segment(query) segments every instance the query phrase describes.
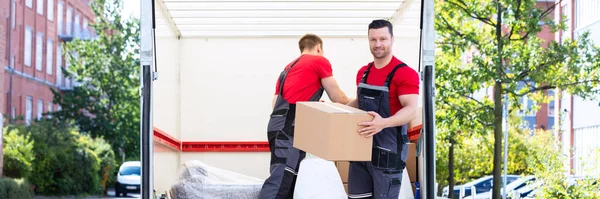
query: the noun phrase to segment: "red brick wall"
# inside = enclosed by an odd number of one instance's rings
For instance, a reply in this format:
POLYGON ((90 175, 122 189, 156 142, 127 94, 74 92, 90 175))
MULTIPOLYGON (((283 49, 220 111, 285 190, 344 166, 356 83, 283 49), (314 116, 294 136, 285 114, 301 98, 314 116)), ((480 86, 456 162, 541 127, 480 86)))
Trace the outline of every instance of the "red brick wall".
MULTIPOLYGON (((25 116, 26 110, 25 104, 27 96, 32 96, 32 118, 36 117, 38 110, 37 104, 39 99, 43 100, 43 112, 47 112, 48 108, 48 103, 52 101, 53 97, 50 87, 56 88, 57 62, 57 46, 59 42, 57 31, 57 23, 58 17, 63 17, 63 26, 67 26, 66 13, 67 7, 73 8, 71 23, 74 23, 76 14, 80 14, 80 28, 83 29, 83 19, 87 18, 88 24, 92 24, 94 17, 92 10, 86 3, 81 0, 54 0, 53 4, 54 16, 52 21, 48 20, 48 0, 43 0, 44 4, 43 15, 37 13, 37 4, 38 0, 32 0, 33 4, 32 9, 25 5, 26 0, 16 0, 16 27, 12 32, 12 54, 15 58, 15 72, 12 83, 12 107, 15 107, 16 116, 25 116), (24 66, 24 48, 25 40, 24 36, 26 27, 32 27, 31 56, 31 66, 24 66), (38 32, 43 34, 42 47, 42 63, 41 71, 36 69, 36 40, 38 32), (46 65, 48 56, 52 56, 52 74, 48 74, 46 65), (48 55, 49 51, 47 46, 48 38, 53 40, 52 55, 48 55), (57 16, 58 12, 57 10, 59 2, 63 2, 63 16, 57 16)), ((0 112, 11 116, 11 110, 8 106, 8 93, 10 89, 10 73, 4 70, 4 66, 7 66, 11 61, 4 56, 0 58, 1 69, 0 76, 3 80, 0 84, 0 89, 3 94, 0 98, 1 107, 0 112)), ((0 0, 0 7, 2 19, 2 30, 0 34, 0 54, 4 55, 7 48, 8 39, 6 35, 7 30, 3 27, 8 27, 9 17, 8 13, 10 0, 0 0)), ((58 109, 55 104, 53 110, 58 109)), ((64 79, 62 85, 66 85, 64 79)), ((63 60, 63 67, 66 62, 63 60)))

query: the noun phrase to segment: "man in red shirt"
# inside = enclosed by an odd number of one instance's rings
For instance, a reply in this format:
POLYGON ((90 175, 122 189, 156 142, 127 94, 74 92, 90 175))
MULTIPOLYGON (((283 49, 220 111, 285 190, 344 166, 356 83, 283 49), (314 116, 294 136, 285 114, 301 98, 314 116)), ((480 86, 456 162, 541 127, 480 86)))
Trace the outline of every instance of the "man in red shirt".
POLYGON ((332 74, 332 68, 330 63, 323 55, 323 42, 317 35, 307 34, 299 40, 299 47, 301 52, 301 56, 285 67, 276 84, 275 96, 273 98, 273 111, 270 117, 267 134, 270 147, 271 156, 270 165, 270 175, 265 181, 260 193, 259 198, 264 199, 282 199, 292 198, 297 174, 301 160, 305 157, 305 152, 299 150, 293 147, 295 110, 295 106, 296 102, 305 101, 319 101, 324 91, 327 93, 331 101, 345 104, 349 102, 348 98, 338 85, 332 74))
POLYGON ((403 169, 405 168, 408 149, 407 123, 416 118, 416 109, 418 104, 419 84, 419 77, 417 72, 392 55, 392 46, 394 41, 392 24, 385 20, 374 20, 369 26, 368 35, 370 50, 375 60, 361 68, 357 75, 357 82, 358 88, 357 99, 351 101, 348 105, 367 111, 374 117, 372 121, 361 123, 358 133, 367 137, 373 136, 373 154, 370 162, 350 162, 348 185, 349 198, 398 198, 403 169))

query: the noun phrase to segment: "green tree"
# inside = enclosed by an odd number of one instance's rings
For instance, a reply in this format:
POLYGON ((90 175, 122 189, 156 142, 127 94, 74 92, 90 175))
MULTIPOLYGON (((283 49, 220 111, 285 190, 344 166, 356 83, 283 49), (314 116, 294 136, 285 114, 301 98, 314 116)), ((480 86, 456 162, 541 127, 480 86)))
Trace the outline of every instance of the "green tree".
POLYGON ((493 158, 493 198, 500 199, 503 131, 502 123, 503 95, 508 94, 511 111, 521 111, 519 104, 520 97, 527 96, 537 102, 548 102, 549 98, 544 95, 547 89, 556 89, 585 97, 589 97, 598 92, 597 87, 600 82, 600 50, 591 43, 587 33, 579 35, 576 40, 567 39, 561 42, 545 41, 537 37, 544 26, 553 32, 565 30, 565 20, 555 22, 549 14, 555 9, 556 3, 549 3, 550 7, 538 7, 535 0, 445 0, 436 3, 435 29, 438 36, 436 41, 439 51, 436 58, 436 87, 440 88, 436 104, 443 111, 437 116, 441 124, 437 127, 451 129, 449 137, 457 133, 484 133, 493 132, 494 137, 493 158), (493 87, 493 99, 475 99, 472 94, 482 89, 493 87), (545 25, 539 25, 542 21, 545 25))
POLYGON ((140 117, 139 78, 139 21, 135 19, 125 19, 121 17, 122 1, 114 0, 97 0, 92 2, 92 8, 96 16, 95 22, 91 25, 98 37, 85 40, 76 39, 66 45, 64 51, 69 65, 66 69, 65 76, 71 77, 76 85, 72 90, 53 90, 55 95, 54 102, 63 108, 53 114, 58 120, 73 121, 78 127, 82 133, 88 134, 95 138, 102 137, 110 143, 115 154, 119 155, 124 150, 127 157, 139 157, 139 127, 140 117))

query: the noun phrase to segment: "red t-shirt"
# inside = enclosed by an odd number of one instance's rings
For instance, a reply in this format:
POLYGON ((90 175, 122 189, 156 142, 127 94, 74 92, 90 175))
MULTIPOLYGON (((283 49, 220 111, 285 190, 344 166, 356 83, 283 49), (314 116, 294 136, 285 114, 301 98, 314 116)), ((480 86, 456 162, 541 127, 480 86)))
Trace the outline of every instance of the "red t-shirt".
MULTIPOLYGON (((395 73, 389 86, 389 92, 390 110, 391 115, 393 115, 400 110, 402 106, 398 98, 399 96, 409 94, 419 94, 419 82, 420 84, 419 76, 415 70, 408 66, 405 66, 398 69, 395 73)), ((383 86, 388 74, 392 72, 393 68, 399 64, 404 63, 395 57, 393 57, 391 61, 385 67, 378 69, 373 65, 371 68, 367 78, 367 84, 379 86, 383 86)), ((370 63, 360 68, 357 74, 356 80, 357 86, 361 81, 364 73, 368 67, 372 63, 370 63)))
MULTIPOLYGON (((321 86, 321 79, 332 76, 332 68, 330 62, 325 57, 314 55, 304 54, 300 56, 298 61, 287 74, 284 84, 283 96, 290 104, 294 104, 298 101, 308 101, 321 86)), ((278 76, 275 93, 275 95, 279 94, 280 81, 278 76)), ((290 67, 293 62, 292 62, 286 66, 286 69, 290 67)))

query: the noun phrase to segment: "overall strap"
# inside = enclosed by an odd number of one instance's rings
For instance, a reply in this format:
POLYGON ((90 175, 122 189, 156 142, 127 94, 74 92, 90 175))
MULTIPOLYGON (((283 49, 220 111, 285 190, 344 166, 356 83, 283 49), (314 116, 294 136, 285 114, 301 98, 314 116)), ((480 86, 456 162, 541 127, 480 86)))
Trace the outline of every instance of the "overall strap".
POLYGON ((367 83, 368 73, 369 75, 370 70, 373 65, 373 62, 369 64, 366 70, 363 75, 362 79, 362 83, 367 83))
POLYGON ((384 84, 385 87, 389 87, 389 85, 392 80, 394 76, 396 71, 400 68, 408 65, 404 64, 406 63, 402 63, 396 66, 395 67, 388 75, 384 84))
POLYGON ((282 97, 283 97, 283 90, 284 82, 288 73, 292 68, 298 61, 299 61, 300 57, 293 62, 289 68, 285 69, 284 70, 280 76, 279 80, 280 82, 279 90, 278 95, 282 97))

